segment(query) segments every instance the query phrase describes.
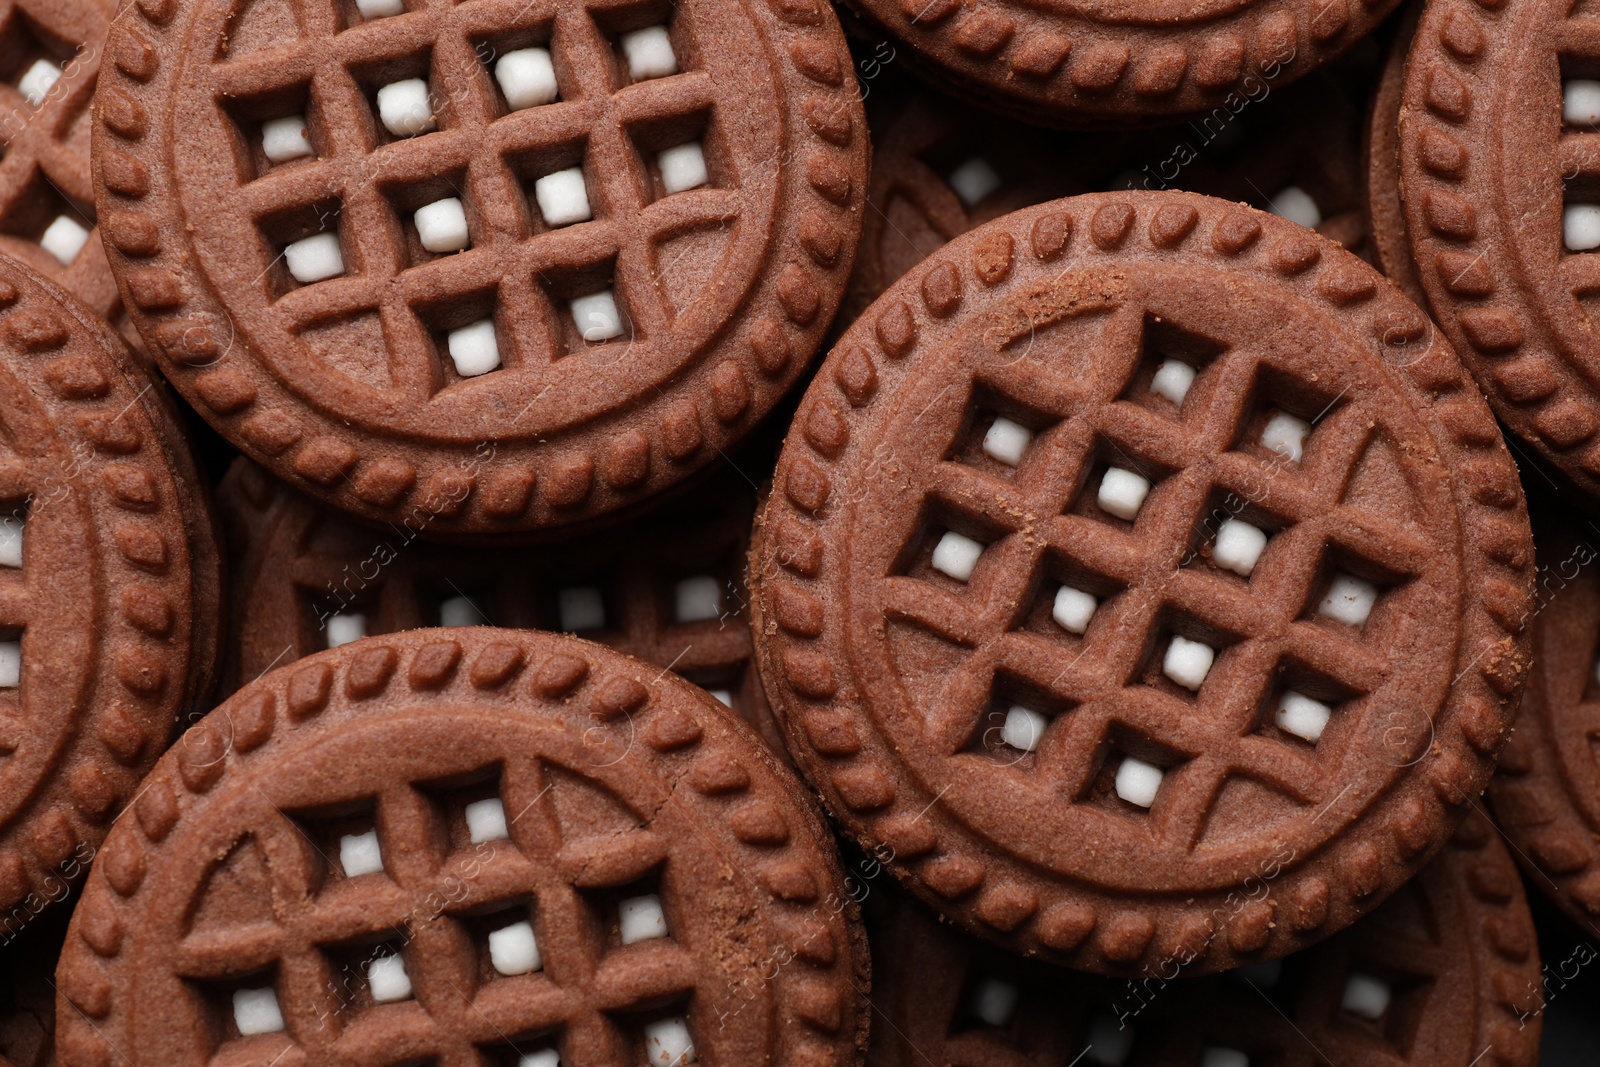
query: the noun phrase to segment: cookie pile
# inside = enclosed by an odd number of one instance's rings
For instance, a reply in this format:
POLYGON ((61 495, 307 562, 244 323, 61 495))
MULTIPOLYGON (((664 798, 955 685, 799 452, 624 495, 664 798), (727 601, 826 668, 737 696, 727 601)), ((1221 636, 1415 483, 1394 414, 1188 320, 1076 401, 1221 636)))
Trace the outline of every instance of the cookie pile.
POLYGON ((1600 1055, 1587 1004, 1600 917, 1600 347, 1600 19, 1531 0, 1129 0, 1068 7, 989 0, 0 0, 0 994, 0 1067, 747 1067, 959 1067, 1580 1064, 1600 1055))

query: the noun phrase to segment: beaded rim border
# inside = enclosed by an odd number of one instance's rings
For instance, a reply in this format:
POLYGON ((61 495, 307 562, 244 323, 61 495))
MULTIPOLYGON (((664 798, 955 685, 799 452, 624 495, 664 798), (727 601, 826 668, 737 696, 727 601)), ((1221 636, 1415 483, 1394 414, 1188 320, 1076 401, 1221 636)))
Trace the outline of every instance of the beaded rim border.
POLYGON ((1541 318, 1503 288, 1512 254, 1488 188, 1493 148, 1470 137, 1476 112, 1474 96, 1493 87, 1486 79, 1486 59, 1504 34, 1506 0, 1474 0, 1470 2, 1430 3, 1424 10, 1407 60, 1399 120, 1399 182, 1414 266, 1440 326, 1480 382, 1496 412, 1512 431, 1586 493, 1600 495, 1600 408, 1593 383, 1574 367, 1588 357, 1565 351, 1541 318))
POLYGON ((78 709, 76 736, 57 763, 75 768, 40 784, 6 826, 0 857, 0 907, 13 908, 34 899, 54 900, 71 867, 81 871, 108 828, 166 744, 172 718, 186 699, 200 650, 190 643, 205 605, 196 602, 190 529, 178 511, 186 496, 166 452, 159 422, 110 351, 123 343, 54 284, 13 260, 0 260, 0 341, 9 352, 8 369, 29 384, 30 399, 54 414, 53 429, 66 443, 74 459, 68 477, 97 525, 90 550, 99 560, 107 612, 97 664, 91 666, 88 706, 78 709))
POLYGON ((1146 27, 1040 13, 1036 8, 1010 0, 848 0, 850 7, 875 28, 915 50, 915 58, 947 79, 953 78, 995 107, 1039 121, 1069 124, 1130 117, 1175 116, 1228 104, 1254 85, 1298 78, 1344 53, 1397 7, 1395 0, 1302 0, 1286 3, 1257 3, 1182 27, 1177 33, 1160 25, 1146 27))

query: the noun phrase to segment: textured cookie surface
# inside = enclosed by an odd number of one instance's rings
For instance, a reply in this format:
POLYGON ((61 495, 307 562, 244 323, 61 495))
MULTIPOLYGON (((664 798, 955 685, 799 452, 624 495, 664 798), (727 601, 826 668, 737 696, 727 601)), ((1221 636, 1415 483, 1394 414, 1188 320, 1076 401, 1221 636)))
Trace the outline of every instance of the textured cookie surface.
POLYGON ((1517 475, 1482 397, 1427 318, 1368 266, 1324 239, 1269 214, 1185 193, 1079 196, 1013 214, 959 238, 894 285, 835 346, 797 414, 757 536, 753 573, 760 669, 793 755, 852 834, 893 854, 893 866, 920 895, 980 935, 1090 969, 1136 973, 1181 950, 1203 971, 1285 954, 1348 924, 1416 871, 1487 781, 1525 673, 1532 551, 1517 475), (1223 904, 1246 878, 1271 876, 1272 897, 1234 914, 1223 904))
POLYGON ((1504 424, 1589 496, 1600 495, 1600 345, 1595 324, 1600 277, 1600 155, 1591 66, 1600 53, 1595 21, 1584 9, 1530 0, 1499 5, 1432 3, 1424 11, 1406 67, 1399 126, 1400 185, 1416 271, 1438 323, 1480 381, 1504 424))
POLYGON ((1123 982, 1091 977, 1011 957, 933 921, 925 912, 905 904, 880 918, 869 897, 866 909, 874 956, 874 1008, 881 1013, 868 1057, 869 1067, 920 1067, 929 1063, 990 1067, 1055 1067, 1076 1061, 1101 1067, 1246 1067, 1267 1064, 1497 1065, 1530 1067, 1539 1061, 1541 967, 1533 924, 1512 859, 1487 821, 1475 813, 1425 870, 1373 913, 1327 941, 1286 959, 1191 981, 1174 965, 1163 981, 1123 982))
POLYGON ((1366 254, 1367 233, 1361 207, 1359 111, 1331 76, 1318 76, 1265 98, 1236 114, 1226 111, 1197 122, 1133 133, 1051 133, 999 118, 926 89, 903 90, 904 103, 868 110, 874 136, 873 170, 860 250, 843 313, 851 322, 894 281, 950 239, 1010 211, 1066 195, 1123 189, 1181 189, 1253 204, 1320 231, 1358 254, 1366 254))
POLYGON ((914 84, 891 83, 886 91, 869 98, 868 115, 875 149, 859 254, 841 318, 851 322, 902 274, 954 237, 1005 213, 1072 193, 1093 191, 1081 183, 1063 138, 994 116, 914 84))
POLYGON ((1532 625, 1534 664, 1514 730, 1488 794, 1497 820, 1535 872, 1530 879, 1588 930, 1600 916, 1600 773, 1594 745, 1596 702, 1600 695, 1600 580, 1595 573, 1598 536, 1591 525, 1574 526, 1543 514, 1537 541, 1541 566, 1538 599, 1540 609, 1532 625))
POLYGON ((271 669, 356 637, 428 626, 489 625, 572 632, 672 670, 727 702, 780 753, 784 750, 754 666, 744 568, 756 502, 753 488, 726 476, 690 492, 684 499, 599 537, 554 543, 537 551, 472 549, 424 544, 394 530, 369 530, 346 520, 276 482, 242 459, 225 480, 218 503, 236 541, 232 569, 234 622, 225 683, 229 691, 271 669))
POLYGON ((828 5, 816 1, 577 4, 515 0, 424 0, 387 4, 164 1, 127 6, 112 30, 95 128, 96 190, 111 260, 136 322, 177 387, 232 443, 303 490, 376 521, 426 516, 429 535, 570 526, 634 503, 698 470, 747 432, 806 368, 837 305, 857 246, 868 145, 843 36, 828 5))
POLYGON ((104 56, 106 35, 117 6, 110 0, 5 0, 0 5, 0 148, 0 251, 21 260, 63 286, 103 316, 120 317, 121 305, 96 225, 90 162, 91 102, 104 56))
POLYGON ((115 1049, 133 1063, 554 1063, 636 1066, 859 1063, 868 960, 831 842, 800 784, 725 707, 661 669, 576 638, 481 628, 384 635, 317 655, 256 680, 187 733, 153 772, 132 814, 116 826, 92 872, 58 971, 58 1062, 71 1066, 105 1063, 115 1049))
POLYGON ((0 260, 0 908, 30 907, 30 900, 59 899, 59 882, 88 863, 105 831, 167 742, 174 723, 209 685, 218 619, 217 547, 193 466, 154 385, 136 367, 121 340, 100 320, 54 285, 12 260, 0 260))
POLYGON ((850 0, 850 5, 876 33, 885 34, 906 50, 906 61, 924 68, 938 84, 953 83, 990 106, 1046 125, 1090 125, 1131 118, 1242 109, 1261 96, 1337 57, 1372 29, 1396 6, 1394 0, 1341 0, 1330 4, 1293 0, 1210 0, 1200 3, 1142 0, 1043 5, 1013 0, 850 0))
POLYGON ((1414 302, 1425 307, 1427 299, 1414 266, 1399 182, 1399 119, 1405 87, 1405 67, 1422 8, 1415 5, 1401 17, 1371 100, 1364 150, 1366 172, 1364 202, 1376 265, 1414 302))

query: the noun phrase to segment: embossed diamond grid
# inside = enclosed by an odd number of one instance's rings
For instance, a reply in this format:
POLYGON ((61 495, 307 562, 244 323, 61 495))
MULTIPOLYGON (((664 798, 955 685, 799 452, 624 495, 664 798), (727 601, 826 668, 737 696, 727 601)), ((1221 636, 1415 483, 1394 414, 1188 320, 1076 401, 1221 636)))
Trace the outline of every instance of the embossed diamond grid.
POLYGON ((1107 737, 1133 735, 1180 757, 1182 766, 1167 775, 1151 817, 1158 837, 1186 849, 1197 841, 1217 793, 1230 776, 1247 776, 1302 804, 1317 803, 1330 785, 1329 772, 1304 744, 1257 731, 1264 709, 1286 665, 1327 680, 1357 698, 1377 688, 1387 670, 1387 652, 1353 629, 1315 617, 1331 565, 1354 559, 1385 574, 1389 591, 1425 568, 1427 545, 1391 520, 1346 503, 1346 491, 1384 415, 1367 409, 1360 394, 1343 395, 1321 416, 1301 463, 1275 462, 1240 438, 1260 402, 1264 360, 1245 345, 1226 350, 1205 369, 1181 411, 1163 413, 1125 400, 1142 346, 1144 315, 1126 307, 1112 314, 1088 389, 1043 359, 980 371, 980 386, 1057 420, 1038 435, 1013 477, 947 459, 924 473, 934 516, 945 509, 993 524, 993 534, 967 585, 912 575, 889 577, 882 586, 886 613, 966 650, 964 661, 928 714, 933 742, 946 754, 970 746, 1001 678, 1021 680, 1066 710, 1053 717, 1038 746, 1032 771, 1064 795, 1086 799, 1103 764, 1107 737), (1186 558, 1219 490, 1242 496, 1282 520, 1270 549, 1248 581, 1186 558), (1114 587, 1081 643, 1063 630, 1051 635, 1023 628, 1052 560, 1067 561, 1114 587), (1224 646, 1198 694, 1146 680, 1160 673, 1159 654, 1169 634, 1197 631, 1224 646), (1132 525, 1085 506, 1106 463, 1161 474, 1132 525))
MULTIPOLYGON (((627 873, 616 882, 623 885, 659 868, 668 855, 665 841, 647 827, 600 838, 563 840, 554 794, 559 788, 535 760, 512 760, 503 767, 499 791, 510 839, 448 846, 450 820, 439 790, 404 784, 385 787, 371 809, 384 872, 343 878, 297 818, 275 810, 252 832, 271 877, 272 912, 192 931, 173 950, 175 973, 200 988, 225 992, 239 987, 238 974, 270 975, 285 1029, 257 1040, 299 1049, 309 1062, 436 1063, 441 1067, 479 1067, 510 1051, 555 1045, 581 1050, 580 1059, 609 1067, 637 1067, 644 1023, 668 1007, 678 1016, 695 990, 697 967, 672 935, 619 948, 597 910, 612 882, 583 876, 588 868, 627 873), (499 978, 484 963, 485 946, 473 943, 485 916, 503 914, 507 921, 532 920, 543 965, 533 973, 499 978), (366 989, 366 962, 398 948, 410 986, 411 997, 376 1005, 366 989)), ((211 1062, 235 1062, 239 1047, 228 1042, 211 1062)), ((221 1014, 228 1011, 226 995, 209 997, 221 1014)))
POLYGON ((738 191, 706 187, 650 201, 648 170, 635 137, 647 126, 700 121, 716 104, 711 77, 694 70, 618 88, 604 72, 613 70, 612 41, 587 7, 431 0, 410 12, 340 32, 336 12, 325 0, 295 0, 305 37, 295 47, 218 63, 209 70, 211 95, 225 111, 231 102, 306 91, 321 157, 311 162, 270 169, 238 190, 243 212, 260 227, 275 219, 315 217, 336 205, 347 275, 286 291, 272 310, 295 334, 342 316, 378 312, 392 357, 388 370, 401 397, 423 400, 457 379, 438 343, 439 315, 451 304, 494 301, 503 369, 539 368, 586 346, 567 319, 566 300, 602 287, 609 271, 630 341, 646 341, 665 332, 672 312, 651 264, 651 249, 668 235, 713 222, 731 223, 744 205, 738 191), (473 229, 471 249, 446 257, 412 264, 396 207, 383 190, 423 184, 459 174, 473 229), (504 114, 478 43, 528 28, 547 29, 561 82, 561 100, 504 114), (515 159, 582 145, 596 218, 564 229, 546 229, 530 205, 515 159), (376 144, 373 104, 360 72, 382 61, 424 63, 439 119, 438 131, 376 144))
MULTIPOLYGON (((61 23, 61 13, 49 10, 49 0, 0 0, 0 39, 5 42, 10 59, 0 77, 0 146, 0 237, 38 246, 49 228, 61 219, 88 232, 95 230, 94 197, 88 166, 88 117, 108 14, 97 27, 98 40, 56 40, 44 27, 61 23), (59 78, 43 89, 43 98, 36 105, 18 86, 34 63, 43 61, 59 78)), ((114 296, 97 240, 91 239, 65 263, 45 249, 27 259, 82 295, 110 300, 114 296), (88 284, 90 274, 107 275, 101 285, 88 284)), ((88 17, 98 5, 83 2, 74 7, 88 17)))

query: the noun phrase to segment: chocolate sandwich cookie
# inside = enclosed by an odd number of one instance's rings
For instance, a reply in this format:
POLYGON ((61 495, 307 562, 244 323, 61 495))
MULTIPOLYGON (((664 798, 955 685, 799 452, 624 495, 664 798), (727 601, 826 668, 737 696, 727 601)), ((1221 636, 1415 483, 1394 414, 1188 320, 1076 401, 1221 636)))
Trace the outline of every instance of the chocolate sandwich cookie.
POLYGON ((292 4, 163 0, 128 7, 112 31, 95 126, 96 189, 111 259, 136 323, 178 389, 240 450, 305 491, 371 521, 399 523, 425 515, 427 536, 572 527, 636 503, 703 468, 754 425, 805 371, 840 300, 857 245, 869 147, 848 50, 830 7, 818 0, 583 3, 426 0, 346 0, 303 10, 292 4))
POLYGON ((1376 265, 1418 306, 1427 307, 1427 300, 1414 266, 1399 182, 1399 120, 1405 81, 1405 66, 1421 11, 1420 3, 1403 13, 1373 94, 1364 149, 1366 175, 1365 206, 1376 265))
POLYGON ((1158 980, 1120 982, 1071 972, 1003 953, 947 927, 896 894, 885 908, 865 907, 874 961, 873 1006, 877 1013, 868 1067, 921 1067, 959 1063, 965 1067, 1262 1067, 1266 1065, 1356 1064, 1531 1067, 1539 1061, 1542 971, 1533 923, 1513 861, 1486 820, 1473 814, 1423 872, 1372 913, 1340 934, 1289 958, 1201 979, 1185 979, 1176 968, 1158 980))
POLYGON ((1537 538, 1540 563, 1538 610, 1532 625, 1534 662, 1516 725, 1488 794, 1497 821, 1514 844, 1529 870, 1529 879, 1587 930, 1594 933, 1600 912, 1600 771, 1593 746, 1595 702, 1600 696, 1600 577, 1595 573, 1600 554, 1600 532, 1591 524, 1570 524, 1543 512, 1537 538))
POLYGON ((84 871, 105 831, 171 737, 174 722, 207 697, 214 665, 220 594, 219 557, 209 508, 172 412, 114 331, 64 291, 17 262, 0 257, 0 922, 44 910, 84 871))
POLYGON ((1203 115, 1234 110, 1266 92, 1288 84, 1340 56, 1380 23, 1398 0, 1327 4, 1303 0, 1224 0, 1202 5, 1169 3, 1161 0, 1048 7, 1011 0, 964 3, 959 0, 848 0, 864 35, 889 37, 908 65, 936 84, 957 86, 962 96, 1031 122, 1062 127, 1100 126, 1162 116, 1203 115))
POLYGON ((121 319, 122 307, 97 228, 90 163, 91 104, 105 52, 106 35, 117 5, 111 0, 2 0, 0 8, 0 251, 24 262, 73 293, 105 318, 121 319))
POLYGON ((851 322, 899 277, 949 240, 1005 213, 1062 196, 1118 189, 1182 189, 1250 203, 1322 232, 1358 254, 1366 254, 1366 226, 1361 208, 1360 111, 1331 77, 1318 76, 1231 113, 1136 133, 1050 134, 990 115, 925 88, 908 91, 904 103, 868 113, 874 124, 875 154, 861 247, 841 318, 851 322))
POLYGON ((1531 0, 1511 0, 1493 8, 1437 2, 1424 9, 1407 64, 1399 121, 1400 186, 1415 269, 1440 327, 1478 378, 1503 424, 1587 495, 1600 497, 1600 337, 1595 327, 1600 278, 1600 141, 1600 51, 1587 10, 1531 0))
POLYGON ((1081 196, 1010 214, 957 239, 894 285, 836 345, 801 404, 756 534, 752 573, 759 668, 792 755, 846 828, 943 914, 997 943, 1090 970, 1145 974, 1176 953, 1197 973, 1283 956, 1350 924, 1423 866, 1488 780, 1527 668, 1531 538, 1516 470, 1480 393, 1426 318, 1366 263, 1300 226, 1249 208, 1181 192, 1081 196), (1225 905, 1249 878, 1268 882, 1271 895, 1232 914, 1225 905))
POLYGON ((372 530, 349 521, 274 480, 245 459, 227 475, 218 503, 233 542, 234 622, 226 661, 229 691, 273 668, 360 637, 428 626, 492 625, 571 632, 676 671, 734 708, 781 754, 783 745, 754 668, 744 568, 756 500, 754 490, 736 478, 724 475, 680 500, 604 535, 550 545, 536 552, 460 548, 422 543, 404 530, 372 530))
POLYGON ((322 653, 256 680, 187 733, 152 773, 132 814, 114 828, 75 912, 60 966, 57 1055, 63 1067, 103 1063, 113 1050, 135 1065, 194 1062, 678 1065, 858 1064, 866 1038, 867 951, 831 840, 803 787, 735 716, 703 692, 654 666, 577 638, 480 628, 386 635, 322 653))

